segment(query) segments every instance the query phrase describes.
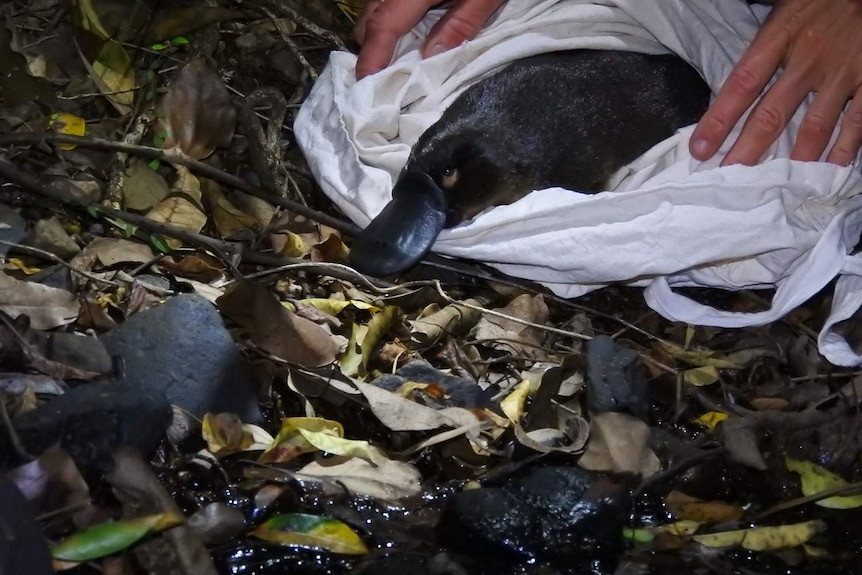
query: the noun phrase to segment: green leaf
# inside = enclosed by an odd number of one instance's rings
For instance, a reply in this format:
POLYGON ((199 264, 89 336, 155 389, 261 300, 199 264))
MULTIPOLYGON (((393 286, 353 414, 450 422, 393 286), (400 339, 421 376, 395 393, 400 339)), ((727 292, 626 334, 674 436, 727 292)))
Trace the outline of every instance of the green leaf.
POLYGON ((173 38, 172 43, 176 45, 185 45, 189 44, 189 40, 186 38, 182 36, 178 36, 178 37, 173 38))
MULTIPOLYGON (((785 463, 788 470, 800 475, 802 495, 809 496, 832 489, 844 487, 850 485, 845 479, 820 466, 808 461, 791 459, 786 456, 785 463)), ((814 503, 819 506, 834 509, 850 509, 862 506, 862 494, 843 496, 835 496, 822 499, 814 503)))
POLYGON ((167 240, 162 234, 155 233, 150 236, 150 241, 154 248, 161 253, 166 254, 170 253, 173 251, 169 244, 167 240))
POLYGON ((55 559, 66 561, 79 562, 88 561, 118 552, 130 546, 149 534, 161 531, 182 523, 184 517, 172 512, 156 514, 134 519, 96 525, 78 532, 61 542, 52 549, 52 554, 55 559))
POLYGON ((147 165, 149 168, 155 171, 159 169, 160 165, 160 160, 156 159, 150 161, 147 165))
POLYGON ((167 49, 170 45, 171 44, 160 43, 156 43, 151 46, 151 49, 155 51, 161 51, 167 49))
POLYGON ((276 515, 256 528, 253 534, 262 540, 287 546, 324 549, 334 553, 349 554, 365 554, 369 551, 359 536, 344 523, 332 518, 299 513, 276 515))

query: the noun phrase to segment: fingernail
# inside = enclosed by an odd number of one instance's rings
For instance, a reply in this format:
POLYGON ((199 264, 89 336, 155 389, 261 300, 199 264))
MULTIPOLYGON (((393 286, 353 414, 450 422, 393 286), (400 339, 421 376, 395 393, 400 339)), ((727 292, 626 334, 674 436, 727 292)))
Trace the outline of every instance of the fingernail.
POLYGON ((707 159, 710 155, 710 145, 708 141, 704 139, 698 138, 700 139, 693 140, 690 147, 693 156, 699 159, 707 159))
POLYGON ((443 53, 447 50, 446 46, 441 43, 435 43, 427 50, 426 55, 427 58, 433 57, 443 53))

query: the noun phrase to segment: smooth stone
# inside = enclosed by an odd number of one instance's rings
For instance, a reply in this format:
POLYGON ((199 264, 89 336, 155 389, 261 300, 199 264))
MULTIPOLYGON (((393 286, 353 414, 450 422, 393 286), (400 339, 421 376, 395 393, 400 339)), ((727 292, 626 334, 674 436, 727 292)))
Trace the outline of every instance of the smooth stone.
POLYGON ((96 337, 63 332, 35 332, 41 341, 42 349, 48 359, 75 368, 102 374, 109 374, 112 369, 112 360, 101 341, 96 337))
POLYGON ((200 418, 206 413, 232 412, 248 423, 258 422, 262 419, 254 386, 246 365, 216 308, 204 298, 193 294, 185 294, 169 298, 165 303, 134 315, 114 329, 100 337, 109 354, 122 360, 127 384, 163 391, 170 402, 200 418))

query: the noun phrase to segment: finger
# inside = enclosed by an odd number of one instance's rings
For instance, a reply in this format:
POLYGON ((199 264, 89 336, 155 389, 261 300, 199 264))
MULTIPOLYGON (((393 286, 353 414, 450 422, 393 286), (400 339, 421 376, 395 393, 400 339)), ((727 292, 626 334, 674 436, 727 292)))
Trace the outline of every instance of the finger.
POLYGON ((780 31, 776 31, 766 22, 723 84, 715 100, 701 119, 693 132, 690 144, 690 152, 696 159, 705 160, 714 155, 741 117, 756 99, 777 70, 787 50, 787 42, 786 35, 780 31))
POLYGON ((458 46, 465 41, 474 39, 485 23, 506 0, 462 0, 447 12, 432 29, 422 51, 423 57, 433 56, 458 46))
POLYGON ((801 72, 792 72, 788 69, 763 96, 750 113, 737 139, 722 162, 722 166, 737 164, 752 165, 756 163, 771 144, 778 138, 790 119, 808 94, 809 90, 803 82, 801 72))
POLYGON ((856 157, 862 144, 862 89, 860 89, 851 101, 842 119, 838 137, 828 155, 826 161, 832 163, 845 166, 850 164, 856 157))
POLYGON ((366 31, 366 25, 370 16, 385 0, 368 0, 365 5, 355 25, 353 34, 355 39, 360 45, 364 44, 366 31))
POLYGON ((423 18, 430 6, 435 4, 438 0, 427 0, 406 2, 392 1, 379 3, 369 15, 364 25, 363 46, 357 61, 356 74, 358 79, 379 71, 388 66, 392 58, 398 40, 405 35, 423 18))
POLYGON ((814 101, 806 113, 799 127, 790 157, 792 160, 807 161, 815 161, 819 159, 827 145, 838 122, 842 111, 847 101, 846 91, 841 91, 837 85, 818 92, 814 101))

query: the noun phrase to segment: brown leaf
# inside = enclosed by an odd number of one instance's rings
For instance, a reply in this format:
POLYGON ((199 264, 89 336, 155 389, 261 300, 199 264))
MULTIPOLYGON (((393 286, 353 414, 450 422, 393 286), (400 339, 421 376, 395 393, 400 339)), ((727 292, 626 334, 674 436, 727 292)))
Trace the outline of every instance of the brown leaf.
POLYGON ((162 102, 163 111, 168 121, 169 136, 165 143, 164 147, 178 146, 185 154, 196 159, 202 159, 211 155, 215 148, 228 146, 233 137, 236 123, 236 113, 232 105, 228 91, 220 77, 213 71, 200 56, 189 61, 177 74, 162 102))
POLYGON ((76 298, 68 291, 32 282, 17 280, 4 273, 0 273, 0 310, 14 318, 22 315, 26 315, 34 329, 50 329, 66 325, 75 320, 80 310, 80 305, 76 298))
POLYGON ((604 471, 637 473, 647 477, 657 472, 660 468, 660 463, 657 457, 649 447, 649 427, 641 420, 627 414, 612 412, 592 414, 590 423, 591 435, 586 451, 579 461, 579 465, 587 469, 604 471))
POLYGON ((142 161, 133 161, 123 174, 122 183, 123 195, 126 209, 142 212, 149 209, 166 197, 170 189, 168 184, 162 176, 142 161))
POLYGON ((665 504, 677 520, 690 520, 702 523, 720 523, 739 520, 745 511, 738 505, 720 501, 706 501, 690 496, 678 491, 672 491, 665 497, 665 504))
POLYGON ((223 313, 251 332, 251 340, 263 350, 288 362, 307 367, 317 367, 334 362, 340 346, 325 329, 311 321, 298 316, 281 305, 272 293, 259 283, 251 281, 239 283, 234 290, 218 299, 217 303, 223 313))
MULTIPOLYGON (((544 342, 544 332, 536 328, 508 319, 486 313, 475 327, 474 335, 477 340, 500 340, 486 344, 494 348, 514 355, 535 358, 543 358, 548 355, 538 347, 544 342)), ((504 307, 496 310, 507 315, 536 324, 543 324, 547 322, 549 311, 542 295, 534 295, 524 294, 517 297, 504 307)))

